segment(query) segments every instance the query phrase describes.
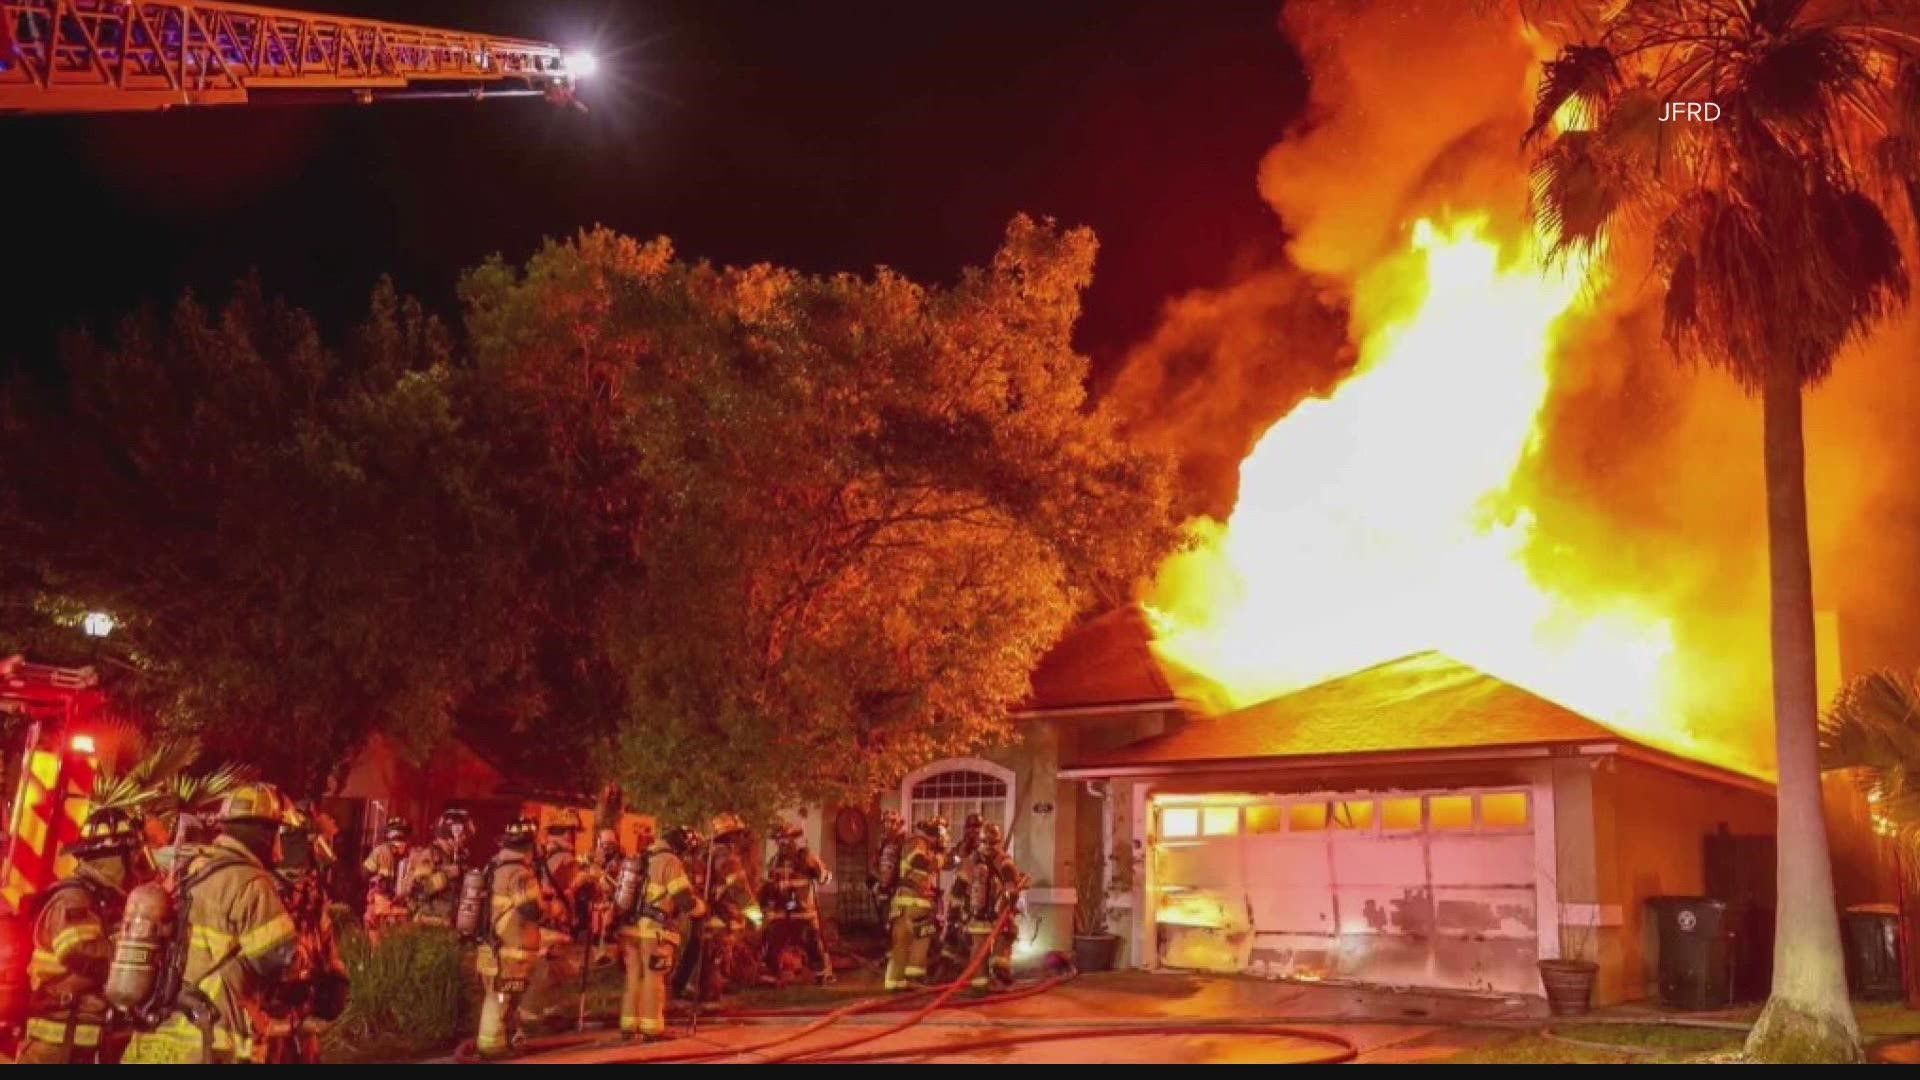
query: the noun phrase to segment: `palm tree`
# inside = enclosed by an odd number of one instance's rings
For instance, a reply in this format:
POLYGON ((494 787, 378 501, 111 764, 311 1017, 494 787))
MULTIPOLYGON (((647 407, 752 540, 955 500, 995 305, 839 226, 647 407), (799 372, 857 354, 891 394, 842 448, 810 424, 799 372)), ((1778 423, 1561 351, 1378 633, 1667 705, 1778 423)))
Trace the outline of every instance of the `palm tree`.
MULTIPOLYGON (((1855 679, 1842 691, 1822 721, 1820 731, 1821 761, 1826 768, 1851 770, 1866 794, 1871 825, 1893 850, 1901 913, 1909 931, 1920 927, 1915 903, 1920 903, 1920 684, 1880 671, 1855 679)), ((1909 1005, 1915 1004, 1920 987, 1914 979, 1916 958, 1908 955, 1906 983, 1909 1005)))
POLYGON ((1748 1057, 1770 1061, 1851 1061, 1862 1053, 1848 1000, 1819 785, 1813 608, 1805 488, 1801 393, 1827 376, 1840 353, 1906 300, 1908 285, 1896 223, 1911 231, 1920 197, 1920 0, 1615 0, 1562 23, 1573 42, 1544 68, 1528 141, 1537 148, 1533 206, 1536 220, 1558 254, 1603 255, 1611 230, 1624 227, 1646 237, 1664 296, 1665 332, 1674 352, 1728 373, 1762 401, 1772 614, 1771 642, 1778 778, 1779 909, 1772 994, 1747 1043, 1748 1057), (1662 120, 1672 102, 1714 102, 1721 112, 1717 122, 1662 120))
POLYGON ((1886 672, 1876 672, 1856 678, 1841 692, 1821 723, 1819 742, 1824 767, 1856 770, 1869 798, 1875 830, 1895 844, 1908 871, 1920 872, 1914 856, 1920 855, 1920 685, 1886 672))
POLYGON ((229 763, 198 771, 189 771, 201 756, 200 744, 194 739, 159 740, 123 770, 113 766, 103 767, 96 776, 90 802, 94 808, 117 808, 135 812, 152 824, 148 838, 158 845, 171 842, 180 813, 199 813, 213 808, 234 788, 254 778, 251 768, 229 763))

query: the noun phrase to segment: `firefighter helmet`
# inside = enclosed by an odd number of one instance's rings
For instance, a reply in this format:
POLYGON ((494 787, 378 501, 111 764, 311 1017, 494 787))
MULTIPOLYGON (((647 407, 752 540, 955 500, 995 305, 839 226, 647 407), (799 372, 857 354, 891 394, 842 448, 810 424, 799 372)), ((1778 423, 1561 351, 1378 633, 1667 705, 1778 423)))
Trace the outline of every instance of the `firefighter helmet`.
POLYGON ((266 783, 246 783, 236 788, 227 795, 220 808, 218 818, 221 823, 258 822, 280 825, 285 821, 288 804, 276 786, 266 783))
POLYGON ((390 841, 400 841, 409 840, 413 834, 409 820, 399 817, 388 818, 383 830, 383 838, 390 841))
POLYGON ((985 824, 985 820, 981 812, 975 811, 967 814, 964 820, 964 832, 969 835, 978 835, 985 824))
POLYGON ((552 820, 545 826, 548 834, 576 834, 582 831, 584 827, 578 813, 571 809, 564 809, 552 820))
POLYGON ((472 834, 472 821, 469 811, 459 808, 451 808, 444 811, 436 822, 435 831, 436 838, 452 840, 457 839, 463 840, 472 834))
POLYGON ((320 871, 333 864, 336 860, 331 842, 322 829, 314 813, 304 808, 290 806, 283 818, 281 833, 282 856, 279 868, 283 871, 320 871))
POLYGON ((710 830, 712 838, 717 841, 723 840, 734 834, 745 832, 745 826, 738 814, 731 812, 722 812, 714 816, 710 823, 710 830))
POLYGON ((79 860, 125 855, 141 847, 143 842, 142 823, 128 811, 117 808, 102 808, 90 813, 83 826, 79 840, 71 849, 72 854, 79 860))
POLYGON ((704 841, 700 833, 691 826, 683 825, 676 825, 668 828, 664 835, 665 843, 678 855, 685 855, 700 848, 704 841))
POLYGON ((948 839, 948 821, 943 817, 936 816, 916 823, 915 830, 927 839, 939 846, 944 846, 948 839))
POLYGON ((980 846, 985 850, 998 851, 1003 849, 1005 839, 1004 830, 998 823, 986 823, 981 828, 979 838, 980 846))
POLYGON ((784 819, 776 818, 769 827, 769 836, 776 842, 799 840, 804 833, 801 828, 784 819))
POLYGON ((512 846, 518 844, 530 844, 537 836, 539 829, 538 823, 533 819, 523 816, 515 819, 506 824, 502 832, 501 843, 505 846, 512 846))

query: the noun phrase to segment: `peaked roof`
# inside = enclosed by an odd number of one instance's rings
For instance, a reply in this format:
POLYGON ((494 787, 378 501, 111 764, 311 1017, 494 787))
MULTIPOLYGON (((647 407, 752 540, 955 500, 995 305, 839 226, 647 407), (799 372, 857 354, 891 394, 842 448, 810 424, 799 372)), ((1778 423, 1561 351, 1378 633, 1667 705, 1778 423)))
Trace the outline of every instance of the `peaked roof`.
POLYGON ((1032 693, 1018 712, 1095 708, 1173 702, 1177 698, 1172 682, 1149 646, 1154 635, 1138 605, 1128 605, 1095 617, 1070 630, 1038 663, 1031 675, 1032 693))
POLYGON ((1565 707, 1436 652, 1425 652, 1380 664, 1208 720, 1196 720, 1185 727, 1072 763, 1072 769, 1242 762, 1260 759, 1483 749, 1503 747, 1630 742, 1607 727, 1565 707))

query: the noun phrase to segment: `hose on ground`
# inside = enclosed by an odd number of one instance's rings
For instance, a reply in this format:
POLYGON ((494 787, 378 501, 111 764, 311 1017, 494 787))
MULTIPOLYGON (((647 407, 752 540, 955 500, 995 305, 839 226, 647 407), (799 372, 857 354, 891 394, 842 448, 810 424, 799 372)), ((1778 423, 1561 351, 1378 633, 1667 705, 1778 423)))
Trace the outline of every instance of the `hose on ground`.
POLYGON ((747 1057, 765 1063, 793 1060, 814 1053, 851 1047, 903 1030, 923 1018, 967 985, 986 962, 996 940, 1010 923, 1014 908, 1008 905, 959 977, 942 988, 928 988, 935 992, 934 1000, 916 1011, 903 1023, 885 1029, 879 1034, 865 1033, 843 1043, 782 1053, 773 1052, 826 1028, 846 1017, 879 1010, 893 1002, 889 997, 870 998, 830 1011, 798 1030, 753 1045, 712 1050, 649 1052, 644 1048, 599 1059, 605 1063, 647 1062, 690 1063, 747 1057))

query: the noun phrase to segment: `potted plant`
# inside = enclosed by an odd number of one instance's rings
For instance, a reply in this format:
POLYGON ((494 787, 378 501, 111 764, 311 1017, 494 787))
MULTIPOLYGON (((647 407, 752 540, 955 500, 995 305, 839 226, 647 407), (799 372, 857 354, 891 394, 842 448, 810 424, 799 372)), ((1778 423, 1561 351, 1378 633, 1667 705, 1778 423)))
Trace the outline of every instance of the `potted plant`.
POLYGON ((1109 879, 1100 862, 1088 859, 1079 868, 1076 884, 1076 902, 1074 916, 1074 959, 1077 970, 1084 972, 1109 971, 1114 967, 1121 938, 1111 930, 1112 909, 1111 897, 1129 892, 1131 885, 1131 862, 1116 843, 1116 851, 1107 858, 1115 870, 1109 879))
POLYGON ((1560 957, 1542 960, 1538 964, 1550 1011, 1553 1016, 1579 1016, 1589 1011, 1598 970, 1595 927, 1598 905, 1585 905, 1586 919, 1582 922, 1568 922, 1563 919, 1559 927, 1560 957))

